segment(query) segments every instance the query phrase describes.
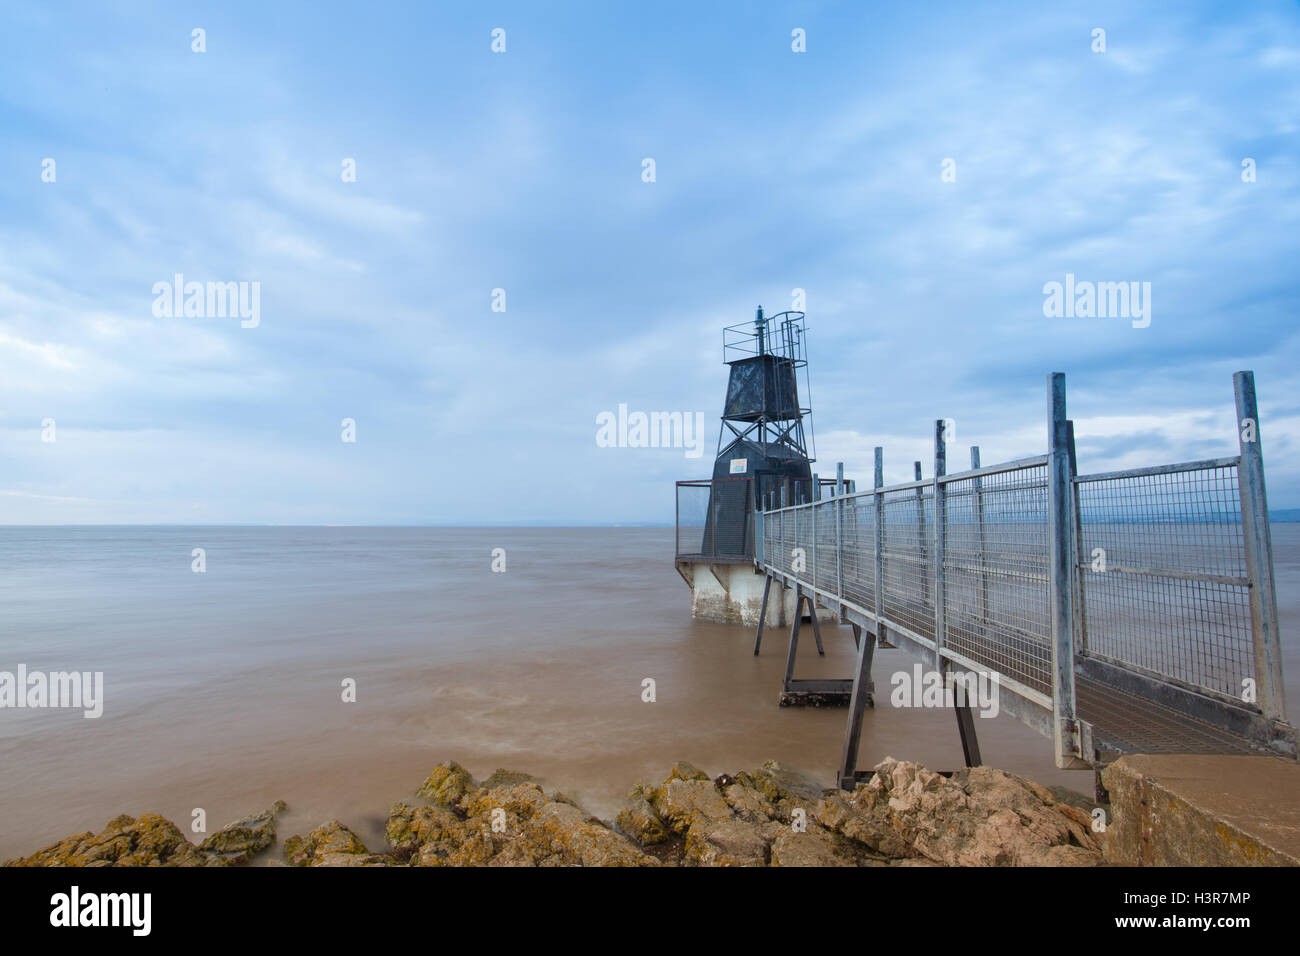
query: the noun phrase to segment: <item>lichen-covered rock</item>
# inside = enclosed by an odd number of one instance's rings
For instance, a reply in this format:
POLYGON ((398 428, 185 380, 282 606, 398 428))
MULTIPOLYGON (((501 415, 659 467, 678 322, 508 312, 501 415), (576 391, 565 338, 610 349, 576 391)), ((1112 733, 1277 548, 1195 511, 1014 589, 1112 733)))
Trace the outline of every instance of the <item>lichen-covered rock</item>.
POLYGON ((508 787, 523 783, 535 782, 535 777, 525 773, 512 771, 502 768, 498 768, 484 781, 478 787, 490 790, 502 787, 508 787))
POLYGON ((4 866, 45 866, 68 867, 111 866, 194 866, 225 865, 226 861, 218 856, 202 853, 192 845, 175 825, 158 814, 145 814, 137 819, 127 815, 116 816, 98 835, 89 832, 68 838, 26 857, 7 861, 4 866))
POLYGON ((244 864, 254 856, 272 845, 276 840, 275 818, 288 808, 283 801, 276 801, 269 809, 227 825, 220 830, 211 834, 198 845, 199 851, 210 853, 220 857, 230 864, 244 864))
POLYGON ((401 803, 393 807, 387 823, 387 837, 396 855, 418 866, 624 866, 657 865, 657 860, 643 853, 627 839, 591 816, 563 795, 548 796, 539 784, 524 776, 501 771, 494 775, 501 785, 490 788, 482 786, 462 795, 457 804, 413 808, 401 803))
POLYGON ((813 780, 791 769, 783 767, 776 761, 766 761, 759 770, 738 773, 737 780, 760 791, 773 803, 784 801, 803 806, 813 805, 827 793, 827 789, 813 780))
POLYGON ((386 838, 396 857, 420 865, 431 866, 444 865, 464 841, 468 832, 464 822, 451 808, 440 805, 420 807, 412 807, 399 802, 392 807, 386 825, 386 838))
POLYGON ((723 822, 732 816, 731 808, 710 779, 684 779, 670 777, 656 793, 653 807, 667 826, 680 836, 697 823, 723 822))
MULTIPOLYGON (((723 798, 733 812, 743 819, 754 822, 772 819, 778 815, 778 807, 766 798, 762 792, 741 782, 732 782, 721 787, 723 798)), ((746 775, 742 771, 741 778, 746 775)))
POLYGON ((436 804, 455 805, 468 793, 473 792, 477 787, 471 775, 455 761, 446 761, 435 768, 418 790, 416 795, 436 804))
POLYGON ((762 826, 734 818, 721 821, 699 821, 691 826, 686 837, 686 859, 689 864, 704 866, 766 866, 771 833, 762 826))
POLYGON ((357 835, 337 820, 330 820, 310 832, 306 837, 292 835, 283 843, 286 862, 292 866, 381 866, 394 865, 398 862, 391 856, 371 853, 357 835))
POLYGON ((665 783, 674 780, 696 780, 707 781, 711 779, 708 774, 686 761, 679 761, 671 768, 665 783))
POLYGON ((491 824, 494 809, 504 811, 508 829, 511 822, 529 818, 551 800, 539 784, 531 782, 524 782, 493 789, 479 788, 461 800, 461 808, 467 817, 480 819, 487 824, 491 824))
POLYGON ((654 794, 653 788, 647 788, 642 785, 638 785, 629 792, 625 806, 618 814, 615 822, 618 830, 643 847, 660 845, 669 839, 671 833, 650 801, 654 794))
POLYGON ((534 847, 563 863, 584 866, 658 866, 656 859, 643 853, 625 839, 579 809, 567 804, 551 802, 541 808, 525 825, 524 835, 534 847))
POLYGON ((810 818, 825 795, 839 791, 828 791, 818 783, 773 761, 767 761, 759 770, 741 771, 736 774, 731 785, 724 788, 725 799, 741 816, 751 820, 763 817, 789 823, 793 822, 795 810, 802 810, 805 820, 810 818))
POLYGON ((885 861, 876 861, 864 856, 856 858, 827 831, 819 827, 812 827, 803 831, 795 831, 787 827, 773 840, 770 850, 770 866, 777 867, 850 867, 857 865, 886 865, 885 861))
MULTIPOLYGON (((971 768, 946 778, 916 764, 886 758, 869 781, 848 792, 828 789, 774 762, 712 779, 689 763, 676 763, 661 786, 639 785, 632 790, 613 827, 587 814, 573 799, 546 791, 530 776, 500 769, 480 785, 454 761, 438 765, 417 792, 429 805, 394 804, 384 832, 392 853, 372 853, 357 835, 336 819, 284 842, 284 858, 292 866, 750 866, 1093 865, 1101 862, 1101 837, 1092 831, 1087 800, 1062 801, 1040 785, 988 767, 971 768)), ((275 841, 275 817, 286 807, 279 801, 268 810, 232 823, 193 847, 175 825, 157 815, 115 817, 102 833, 76 835, 6 866, 223 865, 246 862, 275 841)))

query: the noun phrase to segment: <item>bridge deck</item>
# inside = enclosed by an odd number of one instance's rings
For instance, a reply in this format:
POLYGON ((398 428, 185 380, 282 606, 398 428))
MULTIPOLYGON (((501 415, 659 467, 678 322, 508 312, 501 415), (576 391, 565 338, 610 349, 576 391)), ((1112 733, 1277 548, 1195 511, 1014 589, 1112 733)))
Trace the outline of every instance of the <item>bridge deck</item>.
POLYGON ((1076 681, 1076 698, 1080 718, 1093 725, 1094 739, 1099 750, 1117 755, 1128 753, 1258 754, 1262 751, 1246 737, 1097 680, 1077 676, 1076 681))
MULTIPOLYGON (((1163 754, 1254 754, 1278 752, 1261 745, 1258 736, 1240 732, 1259 711, 1212 700, 1210 711, 1202 712, 1206 700, 1194 692, 1165 687, 1167 697, 1182 705, 1176 708, 1110 679, 1110 673, 1125 681, 1130 677, 1122 667, 1075 673, 1077 716, 1091 727, 1097 764, 1107 763, 1126 753, 1163 754)), ((1015 682, 1050 700, 1051 651, 1046 642, 1030 634, 1013 630, 998 631, 986 627, 949 634, 949 648, 990 671, 1000 672, 1007 661, 1015 662, 1015 682)), ((895 598, 892 613, 916 629, 933 617, 933 606, 919 601, 895 598)), ((842 610, 868 618, 873 616, 853 602, 819 592, 816 602, 838 613, 842 610)), ((760 570, 791 586, 800 585, 807 589, 810 582, 760 562, 760 570)), ((908 640, 899 643, 904 649, 925 660, 933 660, 933 651, 908 640)), ((933 631, 925 628, 920 635, 932 641, 933 631)))
MULTIPOLYGON (((1098 749, 1113 754, 1140 753, 1250 754, 1262 751, 1250 738, 1114 685, 1103 678, 1076 673, 1076 698, 1079 718, 1091 724, 1098 749)), ((1050 697, 1051 689, 1045 678, 1050 672, 1050 648, 1043 642, 1012 634, 991 634, 982 630, 979 635, 979 650, 963 648, 968 655, 996 669, 1000 660, 1011 659, 1026 663, 1035 672, 1044 676, 1041 680, 1026 679, 1028 685, 1050 697)))

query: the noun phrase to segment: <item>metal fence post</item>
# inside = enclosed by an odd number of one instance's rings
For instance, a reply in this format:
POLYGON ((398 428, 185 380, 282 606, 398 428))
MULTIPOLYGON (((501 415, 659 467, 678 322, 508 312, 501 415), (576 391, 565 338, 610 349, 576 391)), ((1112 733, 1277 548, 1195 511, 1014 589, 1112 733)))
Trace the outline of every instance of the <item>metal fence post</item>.
POLYGON ((813 479, 812 498, 808 506, 810 522, 810 536, 812 567, 811 577, 813 590, 812 597, 815 610, 818 564, 817 519, 818 501, 820 493, 819 478, 814 472, 813 479))
POLYGON ((1072 515, 1072 532, 1071 577, 1074 599, 1075 649, 1078 654, 1086 654, 1088 646, 1088 635, 1086 605, 1086 580, 1083 568, 1084 543, 1082 529, 1080 485, 1075 481, 1078 475, 1077 454, 1073 420, 1066 420, 1070 487, 1070 504, 1072 515))
POLYGON ((1069 501, 1069 473, 1065 373, 1050 373, 1048 377, 1048 407, 1049 445, 1047 474, 1048 484, 1048 542, 1049 610, 1052 640, 1051 654, 1052 664, 1053 740, 1057 767, 1064 769, 1079 764, 1078 726, 1076 717, 1072 593, 1070 573, 1070 560, 1073 553, 1069 501))
POLYGON ((946 490, 943 479, 946 474, 946 464, 945 419, 937 419, 935 423, 934 439, 933 542, 934 612, 936 670, 942 675, 944 667, 943 653, 946 623, 945 614, 945 576, 944 561, 946 542, 946 490))
MULTIPOLYGON (((989 582, 987 570, 987 544, 984 502, 982 492, 982 476, 976 476, 973 482, 974 506, 979 550, 980 586, 979 620, 982 632, 988 632, 990 603, 989 598, 989 582)), ((971 470, 977 470, 981 468, 980 450, 978 445, 970 447, 971 470)))
MULTIPOLYGON (((926 536, 923 492, 923 488, 918 486, 915 491, 919 558, 921 565, 921 598, 923 606, 929 599, 929 580, 924 567, 926 556, 926 536)), ((920 482, 923 478, 921 461, 914 461, 914 473, 915 481, 920 482)))
POLYGON ((789 567, 789 555, 788 536, 786 527, 788 515, 786 508, 788 494, 787 490, 788 486, 783 482, 780 489, 780 502, 782 527, 781 542, 781 561, 779 566, 784 573, 789 567))
POLYGON ((884 608, 884 543, 885 539, 884 516, 884 501, 881 492, 883 485, 883 448, 877 445, 874 450, 874 489, 873 502, 875 510, 874 591, 874 607, 877 631, 877 642, 883 645, 888 643, 883 622, 884 608))
POLYGON ((674 557, 676 560, 676 555, 681 553, 681 532, 680 513, 681 483, 678 482, 675 489, 675 550, 674 557))
POLYGON ((720 504, 716 502, 714 493, 717 486, 717 481, 710 481, 709 507, 710 511, 706 520, 706 525, 708 532, 707 539, 702 546, 706 546, 704 553, 710 556, 717 554, 715 550, 717 526, 717 519, 720 512, 720 504))
MULTIPOLYGON (((837 463, 835 491, 836 545, 836 558, 837 596, 840 600, 839 623, 843 624, 847 622, 845 610, 843 603, 844 593, 844 527, 845 521, 843 496, 844 492, 844 462, 837 463)), ((856 556, 856 536, 855 538, 855 558, 856 556)))
POLYGON ((1233 376, 1240 453, 1239 470, 1239 489, 1247 575, 1250 582, 1250 604, 1255 680, 1259 707, 1265 716, 1280 720, 1286 719, 1275 579, 1262 456, 1260 427, 1253 371, 1238 371, 1233 376))

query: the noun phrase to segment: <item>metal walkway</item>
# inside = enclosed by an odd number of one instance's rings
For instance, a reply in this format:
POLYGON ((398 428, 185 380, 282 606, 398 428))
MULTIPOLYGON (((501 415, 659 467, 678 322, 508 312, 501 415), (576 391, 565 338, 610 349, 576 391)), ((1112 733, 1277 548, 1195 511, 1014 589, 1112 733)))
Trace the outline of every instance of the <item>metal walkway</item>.
MULTIPOLYGON (((934 477, 900 484, 883 486, 882 449, 876 448, 874 488, 853 493, 841 478, 827 495, 820 480, 811 483, 813 502, 763 501, 755 514, 755 567, 767 576, 762 606, 775 586, 797 592, 784 692, 847 697, 850 710, 839 782, 848 787, 857 777, 857 745, 863 714, 872 700, 871 664, 876 646, 900 647, 927 663, 950 686, 974 688, 980 679, 997 686, 1000 706, 1051 738, 1058 767, 1096 767, 1124 753, 1266 753, 1296 758, 1300 741, 1285 712, 1271 549, 1253 375, 1242 371, 1235 376, 1239 456, 1084 476, 1077 475, 1072 423, 1065 416, 1064 375, 1049 376, 1049 452, 1042 456, 982 467, 974 447, 970 470, 947 474, 945 420, 936 421, 934 477), (819 605, 851 625, 859 647, 856 674, 841 680, 800 681, 793 676, 802 616, 809 616, 820 651, 819 605)), ((968 761, 979 759, 970 707, 956 708, 968 761)))

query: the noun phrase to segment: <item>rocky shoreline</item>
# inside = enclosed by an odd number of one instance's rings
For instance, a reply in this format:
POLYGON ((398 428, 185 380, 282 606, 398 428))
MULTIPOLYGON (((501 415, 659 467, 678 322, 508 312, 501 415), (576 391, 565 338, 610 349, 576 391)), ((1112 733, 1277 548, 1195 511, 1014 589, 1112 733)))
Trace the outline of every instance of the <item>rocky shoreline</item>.
POLYGON ((306 834, 285 838, 280 860, 267 853, 276 841, 276 819, 286 808, 283 802, 231 824, 193 845, 175 824, 156 814, 116 817, 100 834, 78 834, 3 866, 222 866, 260 863, 296 866, 997 866, 1089 866, 1103 863, 1104 833, 1094 831, 1091 802, 989 767, 970 768, 946 777, 913 763, 887 758, 852 792, 829 790, 771 760, 758 769, 711 777, 689 764, 679 762, 660 785, 636 784, 613 823, 601 822, 559 791, 549 793, 529 775, 500 770, 480 783, 454 761, 438 765, 414 794, 418 801, 394 803, 387 818, 385 850, 372 850, 340 820, 330 820, 306 834))

